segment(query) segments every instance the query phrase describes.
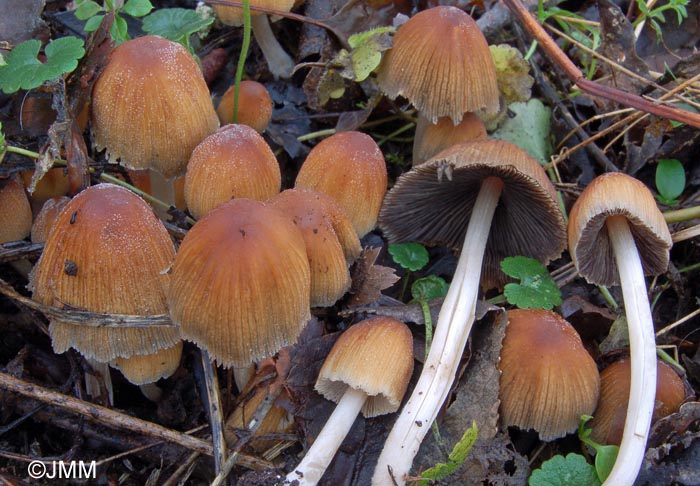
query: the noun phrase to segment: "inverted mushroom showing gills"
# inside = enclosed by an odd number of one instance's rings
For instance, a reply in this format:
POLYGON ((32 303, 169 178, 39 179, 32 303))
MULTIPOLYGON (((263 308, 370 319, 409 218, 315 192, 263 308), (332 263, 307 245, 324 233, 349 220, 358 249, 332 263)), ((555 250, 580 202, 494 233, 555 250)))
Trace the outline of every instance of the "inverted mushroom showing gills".
POLYGON ((568 231, 570 253, 579 273, 592 283, 603 285, 621 284, 628 325, 630 348, 631 372, 629 403, 621 444, 615 465, 604 484, 610 486, 624 486, 633 484, 642 464, 653 411, 657 368, 654 329, 644 276, 662 273, 667 269, 672 241, 667 225, 651 193, 643 183, 623 173, 609 173, 596 178, 583 192, 571 210, 568 231))
POLYGON ((337 406, 299 465, 287 475, 287 481, 300 486, 313 486, 319 482, 360 411, 368 418, 396 411, 406 390, 413 368, 413 341, 411 333, 404 323, 388 317, 376 317, 361 322, 352 326, 341 335, 334 345, 324 363, 315 386, 316 390, 329 400, 336 402, 337 406))
POLYGON ((392 484, 389 469, 393 471, 393 480, 403 483, 420 445, 448 394, 473 323, 480 281, 485 288, 503 285, 507 279, 498 266, 503 258, 515 255, 529 256, 546 263, 562 253, 566 241, 565 222, 556 202, 556 192, 541 166, 521 149, 507 142, 498 140, 484 140, 455 145, 401 176, 386 197, 380 215, 380 226, 390 242, 419 241, 430 244, 445 244, 454 248, 462 247, 456 271, 440 312, 429 354, 418 382, 392 430, 381 454, 373 479, 373 485, 392 484))

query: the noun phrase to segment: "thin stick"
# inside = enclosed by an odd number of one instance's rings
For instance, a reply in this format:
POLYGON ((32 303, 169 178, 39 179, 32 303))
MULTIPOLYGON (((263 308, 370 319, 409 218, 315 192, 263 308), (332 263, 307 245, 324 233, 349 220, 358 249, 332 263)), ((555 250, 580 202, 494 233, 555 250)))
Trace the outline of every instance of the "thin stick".
POLYGON ((656 337, 660 336, 679 326, 700 314, 700 308, 699 308, 676 321, 668 325, 656 333, 656 337))
POLYGON ((204 372, 207 397, 207 407, 211 429, 216 474, 220 473, 222 466, 226 460, 226 444, 223 433, 223 421, 221 409, 221 402, 215 364, 206 350, 201 349, 201 361, 204 372))
POLYGON ((676 232, 672 234, 672 239, 673 243, 676 243, 690 239, 700 235, 700 225, 695 225, 690 227, 676 232))

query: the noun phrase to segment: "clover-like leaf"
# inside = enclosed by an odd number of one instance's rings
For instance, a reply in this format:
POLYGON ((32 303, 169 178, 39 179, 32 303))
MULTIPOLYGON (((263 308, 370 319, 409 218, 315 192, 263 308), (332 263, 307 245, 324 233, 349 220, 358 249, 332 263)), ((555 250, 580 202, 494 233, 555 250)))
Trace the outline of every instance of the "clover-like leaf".
POLYGON ((601 483, 597 475, 594 467, 588 463, 584 457, 580 454, 570 453, 566 457, 559 455, 553 457, 542 464, 541 468, 534 470, 531 475, 528 482, 528 486, 599 486, 601 483))
POLYGON ((76 2, 77 7, 74 13, 77 19, 82 20, 87 20, 93 17, 99 13, 104 11, 104 9, 101 5, 96 2, 92 0, 80 0, 76 2))
POLYGON ((435 275, 430 275, 414 281, 411 287, 412 298, 417 301, 428 302, 435 299, 443 297, 446 295, 449 285, 444 279, 435 275))
POLYGON ((143 19, 142 29, 149 34, 161 36, 167 39, 187 45, 189 36, 207 27, 214 21, 214 17, 204 18, 194 10, 179 8, 167 8, 158 10, 149 15, 143 19))
POLYGON ((153 8, 153 6, 149 0, 129 0, 121 7, 120 12, 125 13, 131 16, 136 17, 142 17, 148 14, 153 8))
POLYGON ((0 67, 0 89, 9 94, 21 89, 32 89, 41 86, 44 82, 55 78, 65 73, 71 72, 77 67, 78 61, 85 53, 83 41, 75 37, 69 36, 51 41, 45 48, 46 62, 43 63, 37 59, 41 45, 40 41, 33 39, 24 42, 16 46, 7 56, 5 66, 0 67))
POLYGON ((99 27, 104 17, 104 14, 100 14, 93 17, 88 20, 83 28, 85 32, 91 32, 96 31, 99 27))
POLYGON ((463 464, 476 441, 478 436, 478 430, 476 422, 472 422, 472 426, 466 430, 462 437, 453 448, 449 455, 447 463, 439 463, 423 472, 419 481, 419 486, 428 486, 431 481, 439 481, 455 471, 463 464))
POLYGON ((508 283, 504 289, 504 294, 509 303, 523 309, 533 308, 550 309, 562 303, 561 293, 557 285, 543 264, 535 259, 522 256, 506 257, 501 263, 501 267, 504 273, 520 281, 520 283, 508 283))
POLYGON ((428 252, 424 246, 418 243, 403 243, 399 244, 390 244, 388 247, 388 251, 394 261, 402 267, 410 271, 416 271, 424 267, 429 262, 429 256, 428 252))

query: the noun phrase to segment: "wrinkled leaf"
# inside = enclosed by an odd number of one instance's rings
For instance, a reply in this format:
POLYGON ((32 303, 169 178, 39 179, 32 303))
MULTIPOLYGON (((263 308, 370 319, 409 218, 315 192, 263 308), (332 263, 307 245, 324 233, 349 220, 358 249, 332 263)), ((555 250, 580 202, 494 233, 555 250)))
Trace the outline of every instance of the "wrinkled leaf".
POLYGON ((414 281, 411 287, 412 298, 417 301, 428 302, 445 296, 450 285, 442 278, 434 275, 429 275, 429 276, 418 279, 414 281))
POLYGON ((417 271, 424 267, 429 262, 429 256, 428 252, 424 246, 418 243, 402 243, 398 244, 390 244, 388 247, 388 251, 394 261, 402 267, 410 271, 417 271))
POLYGON ((176 42, 184 43, 190 35, 195 33, 207 27, 214 21, 213 17, 205 19, 198 13, 194 10, 178 8, 159 9, 143 19, 142 29, 149 34, 160 36, 176 42))
POLYGON ((450 453, 446 463, 439 463, 423 472, 419 481, 419 486, 429 486, 429 480, 440 481, 452 473, 463 464, 475 443, 478 436, 478 428, 476 422, 473 422, 471 427, 465 431, 461 439, 455 445, 450 453))
POLYGON ((562 303, 561 293, 556 283, 542 263, 535 259, 521 256, 505 258, 501 263, 501 267, 504 273, 520 281, 520 283, 510 283, 505 286, 504 293, 508 302, 523 309, 535 308, 550 309, 562 303))
POLYGON ((525 102, 529 100, 531 96, 531 89, 535 79, 529 75, 530 64, 525 60, 519 50, 506 44, 502 44, 497 46, 490 46, 491 55, 492 55, 496 69, 499 91, 503 96, 507 105, 516 101, 525 102))
POLYGON ((369 304, 376 301, 380 296, 382 290, 389 287, 395 283, 400 279, 395 273, 393 268, 377 265, 375 263, 381 249, 379 248, 366 248, 362 252, 355 265, 352 277, 352 283, 350 291, 351 296, 348 300, 348 305, 362 305, 369 304))
POLYGON ((531 486, 597 486, 601 484, 596 474, 594 467, 588 463, 582 455, 571 453, 564 457, 560 455, 555 456, 542 464, 541 468, 533 471, 528 483, 531 486))
POLYGON ((524 150, 542 164, 548 163, 552 153, 551 128, 551 110, 537 99, 532 99, 526 103, 516 102, 509 105, 509 110, 515 115, 507 118, 493 135, 494 138, 510 141, 524 150))

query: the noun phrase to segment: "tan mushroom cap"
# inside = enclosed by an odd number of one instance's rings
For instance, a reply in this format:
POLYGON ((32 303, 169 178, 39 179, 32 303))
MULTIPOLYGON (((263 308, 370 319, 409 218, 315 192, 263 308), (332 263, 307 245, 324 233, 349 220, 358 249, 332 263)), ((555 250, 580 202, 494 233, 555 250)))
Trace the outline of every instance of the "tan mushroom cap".
MULTIPOLYGON (((220 4, 212 4, 214 10, 222 23, 227 25, 238 26, 243 24, 243 11, 241 7, 237 6, 227 6, 220 4)), ((290 11, 294 5, 294 0, 251 0, 250 3, 251 6, 277 10, 284 11, 290 11)), ((256 15, 265 14, 262 11, 251 10, 251 15, 256 15)))
POLYGON ((569 216, 568 235, 570 253, 579 273, 592 283, 603 285, 612 285, 619 284, 619 272, 605 224, 607 217, 621 215, 626 217, 638 250, 645 275, 656 275, 667 270, 669 259, 669 252, 672 245, 672 239, 667 225, 650 191, 643 183, 632 177, 622 173, 608 173, 594 179, 583 192, 572 208, 569 216))
POLYGON ((325 193, 336 199, 345 210, 360 238, 375 228, 378 214, 387 188, 387 170, 383 154, 374 140, 366 134, 355 131, 338 132, 317 144, 307 156, 296 178, 295 187, 311 189, 325 193))
POLYGON ((190 158, 185 179, 184 193, 187 206, 193 216, 198 219, 202 217, 217 206, 234 198, 242 198, 265 200, 279 193, 281 186, 281 175, 278 162, 269 146, 259 133, 249 126, 236 124, 223 126, 196 146, 190 158))
POLYGON ((109 62, 95 83, 92 100, 92 121, 95 144, 99 150, 106 148, 109 160, 133 169, 154 169, 169 178, 184 174, 187 162, 195 146, 218 128, 219 123, 207 86, 197 63, 183 45, 155 36, 144 36, 122 43, 113 51, 109 62))
POLYGON ((546 441, 556 439, 576 430, 581 416, 592 413, 597 403, 600 389, 600 377, 595 363, 584 347, 578 334, 568 322, 556 313, 544 310, 517 310, 508 311, 508 323, 498 366, 501 371, 500 386, 500 415, 504 425, 537 430, 541 439, 546 441))
POLYGON ((297 189, 288 189, 268 201, 272 205, 288 215, 301 232, 304 238, 311 274, 311 293, 310 303, 312 307, 322 307, 331 306, 345 294, 350 287, 351 281, 348 265, 358 257, 361 250, 360 243, 350 221, 340 205, 330 196, 313 190, 297 189), (350 246, 347 250, 352 259, 348 262, 341 239, 350 246))
MULTIPOLYGON (((599 400, 592 419, 587 426, 592 429, 591 437, 594 441, 604 444, 619 445, 621 441, 628 404, 630 387, 631 371, 629 359, 621 359, 607 366, 601 373, 601 391, 599 400)), ((651 424, 677 411, 687 396, 685 384, 672 367, 665 363, 657 360, 657 377, 655 406, 651 424)))
POLYGON ((281 347, 294 342, 310 317, 309 297, 310 273, 303 237, 298 229, 282 212, 261 202, 247 199, 235 199, 220 206, 198 221, 183 240, 173 266, 168 301, 172 320, 181 326, 183 337, 206 349, 214 360, 227 367, 243 367, 277 352, 281 347))
POLYGON ((500 261, 509 256, 521 255, 535 258, 545 263, 559 256, 566 245, 566 224, 556 201, 556 191, 540 164, 515 145, 501 140, 481 140, 455 145, 402 175, 386 196, 379 216, 379 226, 391 243, 417 241, 429 244, 444 244, 456 249, 460 249, 471 215, 471 211, 482 181, 488 176, 498 176, 505 184, 492 221, 482 272, 482 286, 486 288, 499 287, 507 281, 500 269, 500 261))
POLYGON ((403 95, 431 122, 436 123, 439 117, 450 117, 455 124, 459 123, 464 113, 478 111, 484 109, 488 112, 496 112, 500 106, 495 66, 486 40, 476 23, 468 14, 458 8, 449 6, 438 6, 418 13, 401 26, 394 37, 393 46, 385 55, 380 66, 377 81, 380 88, 392 99, 403 95))
POLYGON ((363 415, 368 418, 397 411, 399 407, 413 370, 413 341, 411 332, 405 324, 395 319, 387 317, 376 317, 363 321, 348 328, 337 340, 321 368, 315 389, 326 398, 337 403, 348 387, 360 390, 369 395, 362 408, 363 415))
MULTIPOLYGON (((237 115, 237 123, 249 126, 261 134, 269 124, 272 114, 273 105, 269 94, 265 86, 258 82, 250 80, 244 80, 240 84, 238 112, 237 115)), ((235 91, 235 85, 232 85, 222 96, 217 107, 217 114, 222 125, 233 123, 233 115, 235 91)))
POLYGON ((159 350, 154 353, 146 355, 136 355, 126 358, 117 358, 109 364, 120 370, 130 383, 137 385, 141 385, 155 382, 162 378, 166 378, 174 374, 179 365, 183 349, 183 345, 182 341, 178 341, 178 343, 171 347, 159 350))
POLYGON ((423 116, 418 117, 413 147, 413 166, 419 165, 445 149, 459 143, 488 138, 486 129, 480 118, 475 113, 465 113, 462 121, 455 126, 449 117, 441 117, 436 124, 432 124, 423 116))
POLYGON ((32 243, 43 243, 47 240, 48 236, 60 213, 70 200, 70 198, 64 196, 47 199, 43 204, 32 225, 31 232, 31 239, 32 243))
MULTIPOLYGON (((111 184, 100 184, 86 189, 73 198, 64 208, 55 223, 31 278, 34 300, 50 306, 75 308, 96 312, 139 315, 167 314, 165 294, 169 279, 167 271, 174 259, 175 250, 166 229, 147 203, 128 190, 111 184)), ((61 353, 72 347, 88 358, 104 362, 117 358, 150 353, 173 346, 179 341, 180 333, 176 327, 112 328, 97 328, 54 319, 51 323, 50 330, 54 351, 61 353)))
POLYGON ((32 223, 32 213, 30 204, 23 185, 19 180, 13 178, 6 181, 0 181, 0 244, 24 239, 30 234, 32 223))

